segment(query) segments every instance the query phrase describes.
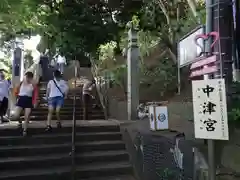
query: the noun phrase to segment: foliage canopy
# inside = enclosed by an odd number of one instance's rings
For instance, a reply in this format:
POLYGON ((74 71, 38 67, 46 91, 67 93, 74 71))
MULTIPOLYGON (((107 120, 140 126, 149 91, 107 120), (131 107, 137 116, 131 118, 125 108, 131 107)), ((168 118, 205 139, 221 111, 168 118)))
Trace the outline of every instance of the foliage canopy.
POLYGON ((21 0, 17 1, 3 0, 0 3, 0 16, 2 40, 5 44, 14 40, 16 36, 28 36, 32 34, 39 34, 43 37, 38 49, 42 52, 49 48, 54 54, 56 47, 70 59, 76 56, 81 57, 86 53, 95 52, 99 45, 110 41, 119 39, 118 35, 121 29, 125 27, 124 25, 131 17, 137 8, 133 8, 129 2, 121 0, 117 4, 112 1, 88 0, 89 1, 80 0, 21 0))

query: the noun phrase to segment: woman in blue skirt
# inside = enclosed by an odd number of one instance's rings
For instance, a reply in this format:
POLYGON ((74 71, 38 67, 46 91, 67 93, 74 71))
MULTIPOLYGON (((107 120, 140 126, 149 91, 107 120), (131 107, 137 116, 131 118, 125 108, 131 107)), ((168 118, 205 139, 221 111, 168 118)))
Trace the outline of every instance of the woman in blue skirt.
POLYGON ((54 79, 50 80, 48 83, 47 87, 46 96, 48 100, 48 109, 47 126, 46 131, 51 131, 52 127, 51 124, 52 116, 54 111, 56 112, 57 122, 57 127, 60 128, 61 128, 60 114, 61 107, 62 107, 64 103, 64 99, 67 96, 69 87, 68 86, 66 82, 62 78, 61 72, 57 70, 54 73, 54 79))

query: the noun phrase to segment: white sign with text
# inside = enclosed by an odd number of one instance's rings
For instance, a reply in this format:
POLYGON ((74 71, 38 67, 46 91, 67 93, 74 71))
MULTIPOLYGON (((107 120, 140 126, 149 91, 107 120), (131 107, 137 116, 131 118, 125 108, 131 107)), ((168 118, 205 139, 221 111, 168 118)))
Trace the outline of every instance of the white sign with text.
POLYGON ((192 81, 193 106, 194 114, 194 118, 195 138, 205 139, 220 140, 229 140, 228 124, 227 113, 226 96, 225 83, 225 79, 210 79, 208 80, 204 80, 192 81))
POLYGON ((167 130, 169 128, 168 117, 168 111, 167 106, 159 106, 151 105, 153 106, 149 106, 149 116, 150 126, 150 130, 154 131, 161 130, 167 130))

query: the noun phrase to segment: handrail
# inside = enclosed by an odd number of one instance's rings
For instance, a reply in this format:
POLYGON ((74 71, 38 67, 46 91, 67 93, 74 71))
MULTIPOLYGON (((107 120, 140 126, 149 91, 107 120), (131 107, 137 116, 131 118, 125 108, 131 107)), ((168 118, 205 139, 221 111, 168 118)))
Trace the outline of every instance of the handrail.
POLYGON ((100 101, 101 104, 103 108, 104 112, 105 119, 108 119, 108 95, 107 97, 109 87, 109 83, 106 77, 99 76, 97 72, 97 66, 94 61, 94 59, 90 57, 91 65, 92 63, 92 69, 91 67, 92 74, 94 78, 96 81, 96 88, 100 101))

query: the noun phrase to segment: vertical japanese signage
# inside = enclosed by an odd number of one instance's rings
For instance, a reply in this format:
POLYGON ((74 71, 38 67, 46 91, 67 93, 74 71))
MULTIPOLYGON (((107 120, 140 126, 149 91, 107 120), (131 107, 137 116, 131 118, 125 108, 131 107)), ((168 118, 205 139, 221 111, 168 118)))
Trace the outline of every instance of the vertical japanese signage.
POLYGON ((228 125, 227 115, 226 98, 225 83, 224 79, 210 79, 207 80, 192 81, 193 104, 194 116, 195 138, 205 139, 222 140, 229 140, 228 125))
POLYGON ((21 65, 20 67, 22 55, 22 50, 19 48, 17 48, 14 50, 13 69, 14 76, 20 76, 20 71, 21 71, 20 69, 21 65))

